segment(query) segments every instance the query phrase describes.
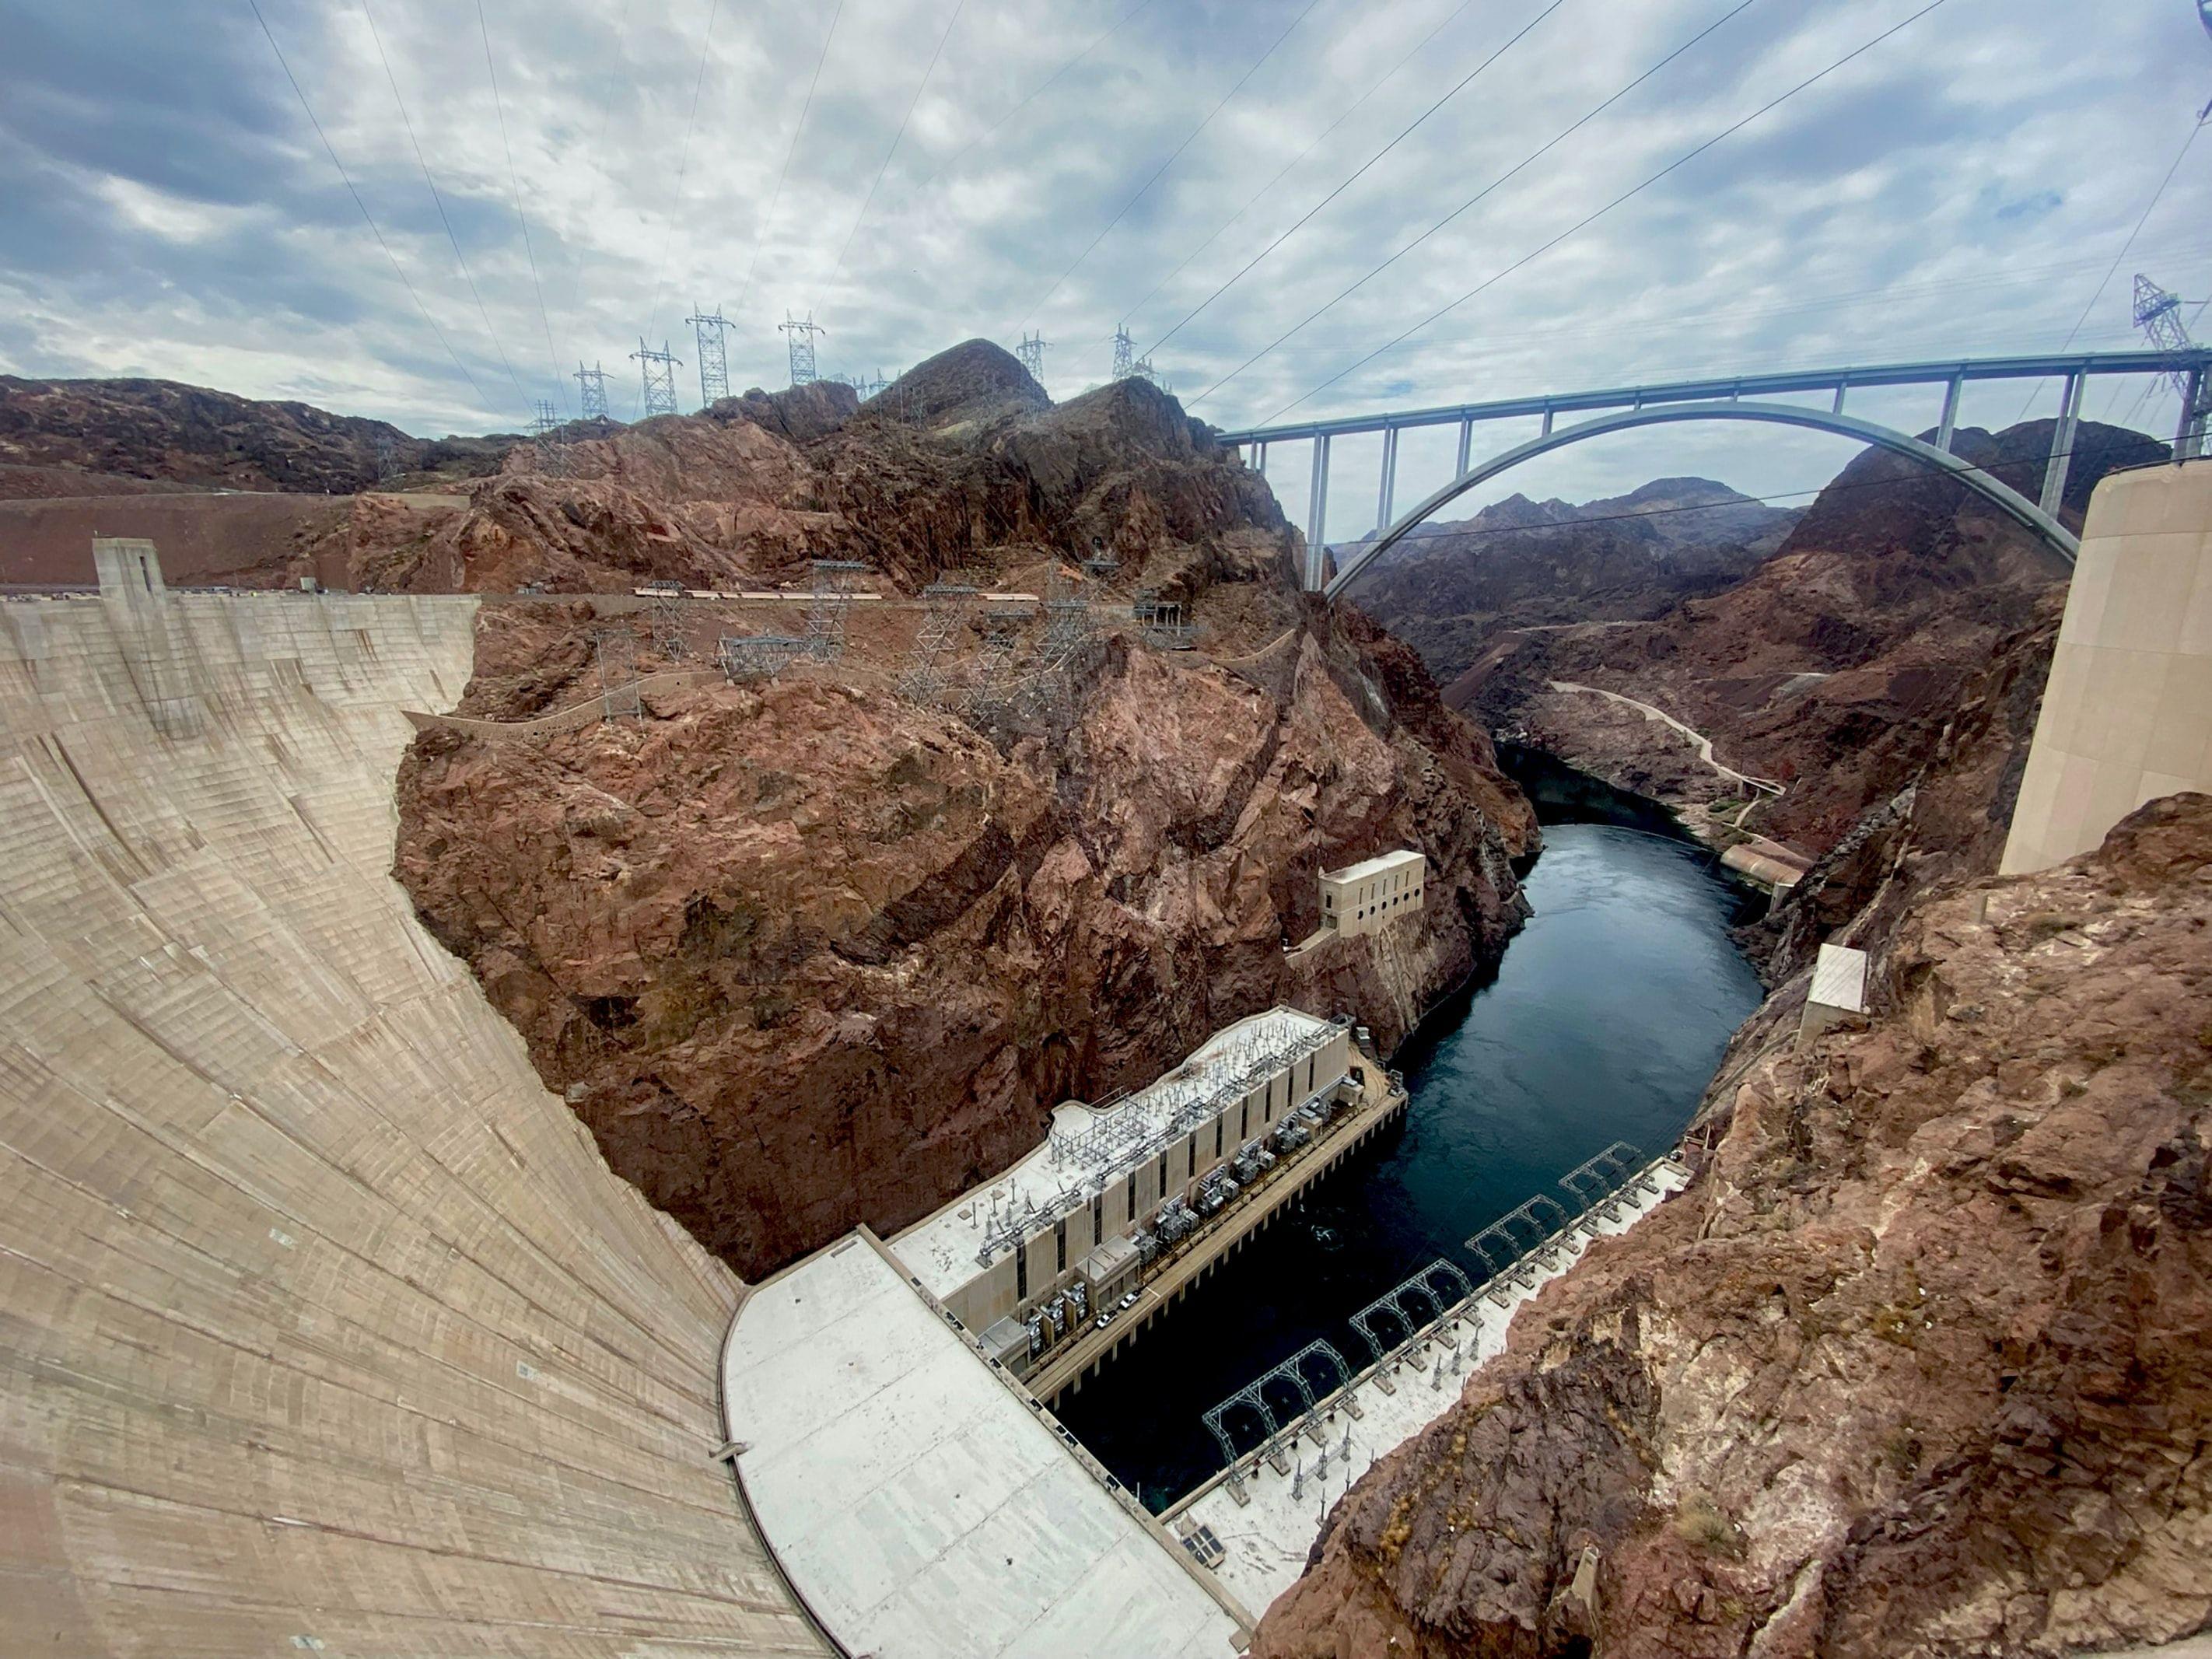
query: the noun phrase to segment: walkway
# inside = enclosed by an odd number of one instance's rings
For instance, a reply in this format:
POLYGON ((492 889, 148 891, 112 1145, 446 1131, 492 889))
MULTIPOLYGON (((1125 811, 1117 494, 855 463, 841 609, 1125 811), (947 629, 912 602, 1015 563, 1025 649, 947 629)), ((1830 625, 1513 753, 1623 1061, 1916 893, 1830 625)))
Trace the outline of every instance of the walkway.
MULTIPOLYGON (((1534 1253, 1318 1404, 1321 1434, 1308 1431, 1293 1441, 1280 1465, 1252 1453, 1174 1505, 1163 1516, 1174 1535, 1186 1539, 1206 1528, 1222 1552, 1214 1570, 1222 1585, 1246 1607, 1263 1610, 1300 1576, 1330 1506, 1376 1461, 1437 1420, 1460 1398, 1472 1371, 1502 1352, 1515 1312, 1574 1264, 1591 1240, 1577 1222, 1548 1253, 1534 1253), (1456 1369, 1450 1350, 1459 1345, 1467 1372, 1456 1369)), ((1619 1236, 1687 1182, 1686 1171, 1664 1159, 1649 1168, 1652 1191, 1630 1187, 1587 1218, 1597 1236, 1619 1236)))

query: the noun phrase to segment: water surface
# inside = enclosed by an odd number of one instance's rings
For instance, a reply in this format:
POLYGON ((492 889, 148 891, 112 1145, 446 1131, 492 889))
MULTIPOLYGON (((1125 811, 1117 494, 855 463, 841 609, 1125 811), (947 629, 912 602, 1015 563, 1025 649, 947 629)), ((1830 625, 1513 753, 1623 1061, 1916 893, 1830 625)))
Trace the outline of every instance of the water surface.
POLYGON ((1403 1128, 1352 1158, 1063 1405, 1062 1418, 1088 1448, 1158 1510, 1208 1476, 1223 1461, 1200 1413, 1317 1336, 1329 1341, 1357 1368, 1368 1357, 1348 1316, 1435 1257, 1447 1256, 1481 1277, 1462 1241, 1615 1140, 1658 1154, 1680 1136, 1733 1030, 1759 1002, 1761 988, 1726 933, 1747 911, 1745 890, 1717 872, 1706 848, 1620 824, 1571 823, 1546 828, 1544 850, 1523 884, 1536 912, 1488 981, 1469 988, 1438 1011, 1397 1056, 1413 1095, 1403 1128))

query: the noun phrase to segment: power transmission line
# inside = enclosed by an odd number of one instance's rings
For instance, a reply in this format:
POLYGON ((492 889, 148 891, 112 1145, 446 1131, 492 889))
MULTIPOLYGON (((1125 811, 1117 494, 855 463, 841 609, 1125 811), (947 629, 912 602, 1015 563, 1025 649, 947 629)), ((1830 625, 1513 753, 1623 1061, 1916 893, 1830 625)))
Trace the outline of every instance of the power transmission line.
MULTIPOLYGON (((1020 319, 1020 326, 1025 325, 1085 260, 1204 131, 1321 1, 1310 0, 1278 36, 1130 198, 1020 319)), ((1554 6, 1565 0, 1553 0, 1554 6)))
POLYGON ((981 133, 966 143, 913 187, 917 193, 949 171, 976 147, 985 142, 1095 49, 1149 8, 1158 0, 1139 0, 1132 7, 1010 108, 981 133))
POLYGON ((1636 89, 1757 1, 1741 0, 1739 3, 1676 47, 1442 218, 1367 270, 1353 283, 1279 336, 1200 396, 1206 396, 1290 339, 1411 251, 1495 191, 1565 140, 1636 89))
POLYGON ((1146 352, 1157 350, 1285 242, 1443 106, 1560 7, 1564 0, 1553 0, 1358 167, 1164 334, 1146 352))
POLYGON ((502 365, 519 397, 526 395, 507 357, 454 232, 421 148, 367 0, 359 0, 360 7, 377 50, 410 143, 462 273, 502 365))
POLYGON ((482 0, 477 0, 477 9, 489 81, 509 175, 512 199, 522 235, 549 355, 549 365, 564 410, 567 404, 564 374, 559 369, 538 267, 520 192, 519 179, 514 162, 482 0))
POLYGON ((1546 242, 1407 330, 1270 415, 1269 421, 1306 401, 1552 250, 1736 132, 1941 7, 1947 0, 1930 0, 1929 3, 1707 139, 1546 242))
POLYGON ((246 0, 329 158, 404 287, 434 335, 477 396, 480 413, 489 413, 494 405, 428 311, 421 296, 398 259, 340 159, 336 153, 260 10, 257 0, 246 0))
MULTIPOLYGON (((612 105, 617 93, 623 82, 618 73, 610 72, 598 130, 591 152, 595 160, 604 154, 605 136, 611 125, 612 105)), ((585 257, 583 243, 580 238, 573 270, 571 291, 565 313, 572 321, 579 313, 585 257)), ((617 47, 614 61, 618 64, 626 59, 627 27, 632 0, 625 0, 617 27, 617 47)), ((604 168, 595 167, 583 223, 588 227, 593 219, 604 181, 604 168)))
POLYGON ((686 129, 679 157, 679 168, 668 229, 656 276, 653 300, 648 313, 648 335, 657 320, 659 301, 665 282, 669 261, 681 217, 689 158, 704 77, 709 60, 712 33, 719 9, 719 0, 711 0, 702 35, 700 58, 686 129))
POLYGON ((1468 10, 1474 0, 1459 0, 1459 3, 1379 79, 1301 150, 1264 185, 1252 194, 1239 210, 1157 283, 1151 290, 1124 313, 1125 319, 1131 319, 1200 255, 1246 215, 1256 204, 1374 96, 1443 31, 1468 10))
MULTIPOLYGON (((2060 351, 2067 349, 2087 321, 2097 303, 2176 174, 2205 123, 2207 116, 2200 115, 2192 125, 2166 172, 2067 335, 2060 351)), ((2024 418, 2046 381, 2039 379, 2024 402, 2020 418, 2024 418)))
POLYGON ((840 248, 830 277, 833 281, 841 270, 850 246, 866 216, 877 192, 940 58, 945 45, 965 6, 966 0, 957 0, 882 163, 840 248))
POLYGON ((810 83, 766 209, 755 235, 753 248, 736 309, 741 314, 755 275, 761 251, 770 232, 788 169, 804 128, 842 10, 844 0, 837 0, 810 83))

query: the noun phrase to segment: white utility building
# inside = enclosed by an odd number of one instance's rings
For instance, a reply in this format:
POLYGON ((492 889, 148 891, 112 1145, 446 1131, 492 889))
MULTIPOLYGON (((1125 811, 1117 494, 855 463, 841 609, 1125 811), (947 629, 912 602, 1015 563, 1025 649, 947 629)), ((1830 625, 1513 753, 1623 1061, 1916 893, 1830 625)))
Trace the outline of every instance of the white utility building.
POLYGON ((1423 853, 1402 848, 1320 876, 1323 927, 1347 936, 1371 933, 1396 920, 1419 912, 1425 890, 1426 860, 1423 853))

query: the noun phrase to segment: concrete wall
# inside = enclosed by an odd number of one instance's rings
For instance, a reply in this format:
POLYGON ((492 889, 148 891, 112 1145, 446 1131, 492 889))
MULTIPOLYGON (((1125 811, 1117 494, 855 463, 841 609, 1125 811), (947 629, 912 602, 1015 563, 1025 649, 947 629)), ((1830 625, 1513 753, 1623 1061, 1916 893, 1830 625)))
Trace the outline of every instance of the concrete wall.
POLYGON ((2212 789, 2212 460, 2114 474, 2100 483, 2091 500, 2054 658, 2001 868, 2008 875, 2046 868, 2097 846, 2116 822, 2148 800, 2181 791, 2212 789))
POLYGON ((721 1655, 819 1650, 743 1519, 720 1466, 715 1368, 738 1283, 615 1175, 466 972, 425 933, 392 880, 394 769, 410 733, 401 708, 452 707, 471 670, 472 600, 153 594, 137 598, 0 603, 0 1648, 58 1655, 721 1655))

